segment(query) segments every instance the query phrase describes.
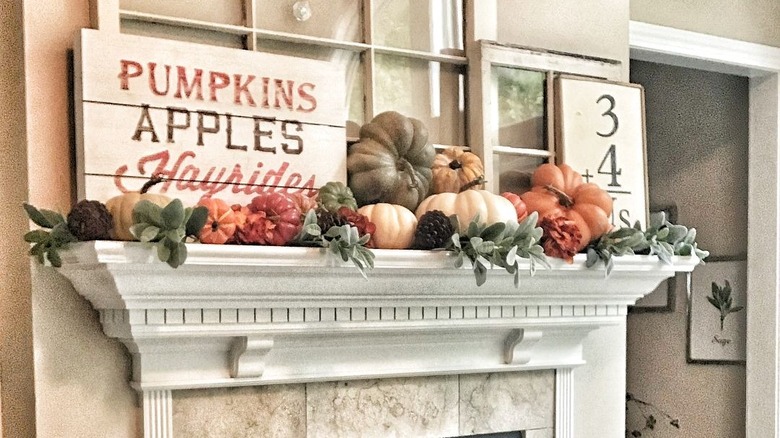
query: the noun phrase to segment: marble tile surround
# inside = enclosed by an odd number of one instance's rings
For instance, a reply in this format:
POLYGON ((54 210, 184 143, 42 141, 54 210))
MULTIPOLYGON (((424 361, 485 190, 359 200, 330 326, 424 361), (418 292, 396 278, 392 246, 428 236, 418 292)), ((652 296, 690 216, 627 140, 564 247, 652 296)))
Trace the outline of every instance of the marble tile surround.
POLYGON ((551 438, 553 434, 554 410, 554 370, 504 373, 364 380, 239 388, 173 391, 173 431, 175 437, 268 437, 272 438, 389 437, 443 437, 526 429, 530 438, 551 438))

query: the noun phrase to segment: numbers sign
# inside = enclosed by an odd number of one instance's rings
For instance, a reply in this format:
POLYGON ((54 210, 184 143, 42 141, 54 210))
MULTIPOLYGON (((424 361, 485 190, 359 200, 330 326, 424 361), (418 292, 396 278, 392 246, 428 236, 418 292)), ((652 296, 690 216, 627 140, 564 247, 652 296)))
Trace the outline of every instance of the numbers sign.
POLYGON ((344 73, 333 63, 120 34, 112 34, 86 29, 80 33, 75 50, 76 75, 77 155, 79 197, 104 200, 126 191, 138 190, 151 175, 159 174, 166 179, 152 190, 193 203, 203 196, 219 197, 229 202, 247 203, 258 194, 270 191, 309 194, 328 181, 346 181, 346 167, 344 73))
POLYGON ((612 224, 621 227, 633 226, 637 220, 644 228, 647 224, 648 210, 644 110, 644 94, 642 86, 566 76, 561 76, 555 79, 556 125, 556 140, 560 160, 581 173, 585 181, 596 183, 612 195, 614 202, 612 224))

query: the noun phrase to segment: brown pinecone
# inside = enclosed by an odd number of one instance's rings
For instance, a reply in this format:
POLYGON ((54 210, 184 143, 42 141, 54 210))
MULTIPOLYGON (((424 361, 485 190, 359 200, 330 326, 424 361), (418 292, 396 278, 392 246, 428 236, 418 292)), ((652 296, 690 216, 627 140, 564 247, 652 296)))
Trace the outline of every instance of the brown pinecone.
POLYGON ((67 216, 67 222, 69 231, 80 241, 99 240, 106 240, 110 239, 109 232, 113 226, 112 214, 108 211, 105 205, 98 201, 82 200, 75 205, 67 216))
POLYGON ((349 223, 346 218, 337 212, 331 212, 323 209, 317 210, 317 222, 323 234, 327 232, 331 227, 336 226, 341 226, 349 223))
POLYGON ((413 249, 422 249, 426 250, 445 247, 447 243, 455 231, 449 218, 441 211, 434 210, 425 213, 419 219, 412 246, 413 249))

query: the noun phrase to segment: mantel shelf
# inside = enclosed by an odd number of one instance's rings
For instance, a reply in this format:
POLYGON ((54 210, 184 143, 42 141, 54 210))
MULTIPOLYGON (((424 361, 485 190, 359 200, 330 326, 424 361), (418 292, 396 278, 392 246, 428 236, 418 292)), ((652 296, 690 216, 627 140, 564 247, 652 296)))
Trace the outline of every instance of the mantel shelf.
POLYGON ((515 289, 511 276, 500 269, 489 270, 486 284, 477 287, 470 268, 455 268, 453 254, 441 251, 375 250, 375 267, 364 280, 357 269, 314 248, 203 245, 189 244, 187 263, 176 270, 157 260, 154 250, 140 243, 98 241, 77 244, 64 254, 61 273, 98 309, 105 333, 122 341, 133 355, 133 385, 142 390, 230 386, 345 379, 569 367, 582 364, 582 341, 588 332, 604 325, 620 323, 628 307, 677 271, 691 272, 699 260, 680 256, 669 266, 650 256, 618 256, 609 279, 602 266, 588 269, 581 254, 570 264, 552 259, 552 269, 539 268, 534 276, 522 273, 530 267, 522 264, 520 286, 515 289))

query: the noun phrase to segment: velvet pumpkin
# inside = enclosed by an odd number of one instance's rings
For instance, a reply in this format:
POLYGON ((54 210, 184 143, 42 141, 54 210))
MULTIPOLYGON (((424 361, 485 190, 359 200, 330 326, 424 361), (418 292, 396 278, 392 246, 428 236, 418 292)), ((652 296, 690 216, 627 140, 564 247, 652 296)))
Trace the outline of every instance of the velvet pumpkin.
POLYGON ((238 243, 282 246, 291 241, 298 233, 301 227, 301 211, 297 204, 290 196, 283 193, 265 193, 255 197, 247 207, 245 212, 246 220, 237 233, 237 239, 238 243))
POLYGON ((335 181, 331 181, 320 187, 318 192, 317 201, 320 207, 331 212, 336 212, 343 206, 353 210, 357 210, 357 206, 355 198, 351 189, 341 182, 335 181))
POLYGON ((581 241, 577 249, 582 250, 593 240, 597 239, 612 229, 609 218, 612 212, 613 197, 594 183, 583 183, 581 175, 566 164, 556 165, 548 163, 538 167, 532 176, 532 190, 519 196, 525 203, 528 211, 537 211, 540 217, 550 217, 563 216, 574 222, 582 235, 581 241))
POLYGON ((234 236, 237 226, 237 217, 235 213, 229 205, 221 199, 213 198, 203 198, 198 202, 198 206, 202 206, 208 208, 208 215, 207 220, 199 235, 199 242, 207 244, 223 244, 227 242, 234 236))
POLYGON ((358 209, 357 212, 367 217, 369 221, 375 224, 376 229, 371 238, 373 242, 374 247, 382 249, 405 249, 410 247, 414 238, 414 234, 418 221, 416 216, 410 210, 403 206, 384 203, 370 204, 358 209))
POLYGON ((161 207, 165 207, 172 200, 168 197, 161 194, 146 193, 150 188, 163 180, 157 176, 153 176, 150 180, 143 185, 140 191, 136 192, 129 192, 113 197, 106 202, 106 208, 111 213, 113 220, 113 227, 110 233, 111 239, 128 241, 137 240, 130 232, 133 221, 132 213, 135 206, 140 200, 147 200, 161 207))
POLYGON ((481 159, 475 154, 465 151, 459 147, 450 147, 439 153, 435 157, 432 167, 432 180, 433 184, 432 193, 452 192, 456 193, 468 189, 484 189, 484 169, 481 159))
POLYGON ((359 206, 375 203, 385 203, 401 205, 413 211, 429 193, 432 175, 432 166, 435 153, 433 146, 428 142, 428 133, 423 123, 416 119, 407 117, 391 110, 378 115, 368 123, 362 126, 359 134, 360 140, 349 148, 347 160, 348 178, 348 186, 352 191, 359 206))
POLYGON ((428 211, 441 210, 446 216, 457 215, 459 224, 459 231, 463 232, 467 229, 470 222, 478 215, 481 223, 489 225, 498 222, 517 222, 517 213, 511 202, 503 197, 484 190, 468 190, 458 193, 446 192, 429 196, 420 204, 415 213, 418 219, 428 211))
POLYGON ((500 195, 510 201, 515 209, 517 216, 518 223, 527 218, 528 214, 528 210, 525 203, 519 195, 511 192, 504 192, 500 195))

